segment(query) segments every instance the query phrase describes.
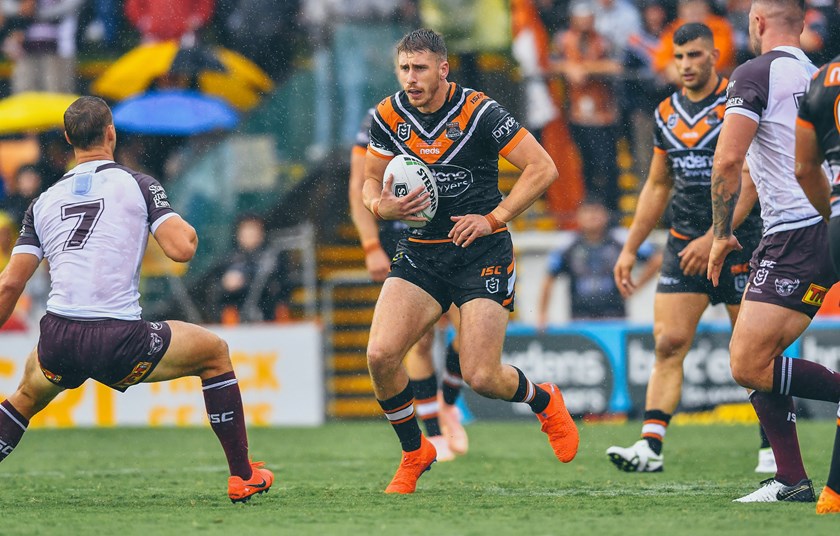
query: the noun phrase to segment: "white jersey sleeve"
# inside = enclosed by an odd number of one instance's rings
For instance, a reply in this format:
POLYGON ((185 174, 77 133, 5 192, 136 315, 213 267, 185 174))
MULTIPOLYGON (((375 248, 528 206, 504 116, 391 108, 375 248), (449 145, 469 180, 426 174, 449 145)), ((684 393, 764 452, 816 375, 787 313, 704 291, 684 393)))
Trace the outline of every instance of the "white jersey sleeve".
POLYGON ((165 191, 156 179, 109 161, 96 161, 80 164, 35 200, 26 212, 20 236, 12 254, 33 254, 50 262, 51 289, 47 305, 47 311, 73 318, 109 318, 136 320, 140 318, 139 289, 140 266, 149 236, 164 220, 177 215, 170 206, 165 191))
POLYGON ((819 222, 822 218, 810 203, 794 177, 795 124, 800 100, 807 91, 812 76, 817 69, 800 49, 783 45, 741 65, 733 72, 728 89, 725 115, 738 114, 749 118, 758 123, 758 128, 747 154, 747 162, 758 192, 765 235, 781 231, 805 227, 819 222))

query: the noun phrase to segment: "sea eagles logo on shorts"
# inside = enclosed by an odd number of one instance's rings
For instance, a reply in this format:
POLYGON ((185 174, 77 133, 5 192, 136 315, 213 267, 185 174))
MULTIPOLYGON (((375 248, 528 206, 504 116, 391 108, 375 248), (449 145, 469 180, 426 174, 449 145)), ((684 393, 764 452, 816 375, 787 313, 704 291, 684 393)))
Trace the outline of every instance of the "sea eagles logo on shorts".
POLYGON ((446 124, 446 138, 453 141, 459 139, 463 134, 458 121, 454 121, 446 124))
POLYGON ((411 127, 408 123, 400 122, 397 126, 397 131, 396 131, 398 139, 403 142, 407 141, 410 137, 411 133, 411 127))
POLYGON ((667 128, 672 129, 677 126, 678 118, 677 114, 673 113, 669 115, 667 122, 667 128))
POLYGON ((790 296, 798 287, 800 283, 800 279, 792 280, 785 278, 781 279, 775 279, 775 286, 777 293, 781 296, 790 296))
POLYGON ((162 349, 163 345, 163 339, 159 335, 155 333, 151 333, 150 342, 150 349, 146 355, 152 355, 158 352, 162 349))
POLYGON ((489 293, 498 293, 500 289, 500 279, 494 277, 486 280, 485 282, 486 288, 489 293))

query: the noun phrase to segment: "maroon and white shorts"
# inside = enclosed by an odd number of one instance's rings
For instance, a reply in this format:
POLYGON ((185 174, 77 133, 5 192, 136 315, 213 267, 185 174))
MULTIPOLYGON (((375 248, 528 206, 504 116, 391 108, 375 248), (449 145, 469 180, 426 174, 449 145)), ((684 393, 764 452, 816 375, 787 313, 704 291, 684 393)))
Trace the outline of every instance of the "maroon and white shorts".
POLYGON ((38 344, 38 356, 41 369, 47 379, 59 386, 69 389, 76 388, 90 378, 119 391, 124 391, 129 387, 142 381, 152 372, 166 352, 171 341, 171 328, 166 322, 131 321, 114 319, 90 320, 71 319, 48 312, 40 321, 41 332, 38 344))
POLYGON ((834 271, 829 251, 827 223, 821 222, 810 226, 771 234, 762 238, 750 261, 751 274, 744 300, 770 303, 801 312, 813 318, 821 306, 827 292, 837 280, 834 271))

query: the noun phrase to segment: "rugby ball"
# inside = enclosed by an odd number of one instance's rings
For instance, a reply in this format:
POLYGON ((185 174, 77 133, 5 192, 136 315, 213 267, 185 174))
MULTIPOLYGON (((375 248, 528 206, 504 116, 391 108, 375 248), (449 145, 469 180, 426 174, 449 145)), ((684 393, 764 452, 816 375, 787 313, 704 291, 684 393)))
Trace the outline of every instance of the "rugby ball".
POLYGON ((430 206, 413 215, 420 217, 426 221, 403 221, 409 226, 415 228, 422 228, 435 216, 438 204, 438 188, 432 172, 423 161, 415 157, 407 155, 398 155, 389 162, 384 173, 384 179, 393 174, 393 181, 391 185, 392 191, 396 197, 403 197, 419 186, 423 186, 429 194, 430 206))

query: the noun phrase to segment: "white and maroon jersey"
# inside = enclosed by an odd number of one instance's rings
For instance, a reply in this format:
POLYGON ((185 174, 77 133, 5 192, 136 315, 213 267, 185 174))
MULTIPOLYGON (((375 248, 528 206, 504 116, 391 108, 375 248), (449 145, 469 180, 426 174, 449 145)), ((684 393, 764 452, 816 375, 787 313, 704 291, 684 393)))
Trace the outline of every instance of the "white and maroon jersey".
POLYGON ((50 265, 51 289, 47 305, 47 311, 73 318, 111 318, 127 320, 140 320, 141 311, 138 287, 141 263, 150 231, 154 233, 165 220, 177 215, 171 208, 164 190, 157 180, 107 160, 81 163, 31 203, 24 217, 21 234, 11 254, 30 254, 47 259, 50 265))
POLYGON ((758 123, 758 129, 747 153, 747 162, 758 193, 765 236, 777 232, 805 227, 819 222, 822 218, 808 200, 795 178, 794 167, 795 124, 800 101, 808 90, 810 79, 817 70, 800 48, 780 46, 739 66, 732 74, 727 94, 726 115, 739 114, 750 118, 758 123))

